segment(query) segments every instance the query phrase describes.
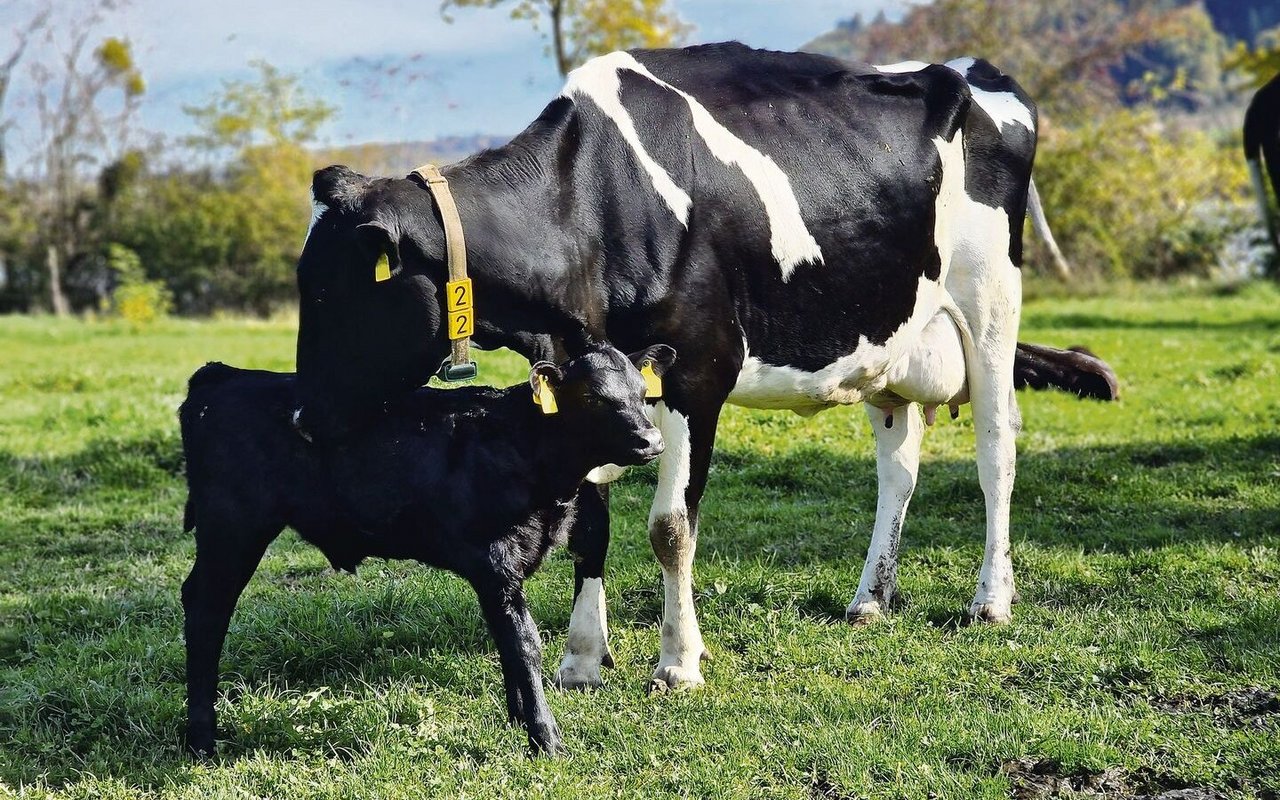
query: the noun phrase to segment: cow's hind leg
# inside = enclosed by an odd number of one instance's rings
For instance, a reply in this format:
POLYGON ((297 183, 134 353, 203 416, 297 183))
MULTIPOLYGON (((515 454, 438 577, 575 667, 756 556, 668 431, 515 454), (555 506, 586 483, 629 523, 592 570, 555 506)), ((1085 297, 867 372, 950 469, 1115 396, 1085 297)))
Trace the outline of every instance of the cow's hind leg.
POLYGON ((886 425, 888 413, 868 403, 865 408, 876 438, 877 453, 878 499, 874 528, 858 590, 846 613, 846 619, 855 623, 871 621, 886 612, 896 590, 896 582, 900 536, 909 501, 916 485, 924 423, 914 403, 898 408, 892 413, 893 425, 886 425))
POLYGON ((700 663, 706 656, 694 606, 692 568, 696 548, 698 504, 705 488, 716 428, 716 413, 686 415, 663 402, 658 404, 655 420, 663 435, 665 447, 660 463, 658 484, 649 518, 650 542, 662 569, 664 596, 660 658, 649 688, 656 690, 703 684, 700 663))
POLYGON ((236 526, 197 523, 197 554, 192 570, 183 585, 181 594, 185 617, 186 668, 188 703, 187 748, 197 757, 212 757, 216 752, 216 718, 215 705, 219 674, 219 661, 231 617, 238 599, 261 560, 267 546, 280 530, 238 531, 236 526))
POLYGON ((613 663, 607 642, 607 622, 603 572, 609 541, 608 484, 596 485, 584 482, 577 497, 577 511, 568 546, 574 560, 574 600, 565 647, 565 652, 555 679, 557 686, 568 689, 584 689, 602 685, 601 666, 612 667, 613 663))

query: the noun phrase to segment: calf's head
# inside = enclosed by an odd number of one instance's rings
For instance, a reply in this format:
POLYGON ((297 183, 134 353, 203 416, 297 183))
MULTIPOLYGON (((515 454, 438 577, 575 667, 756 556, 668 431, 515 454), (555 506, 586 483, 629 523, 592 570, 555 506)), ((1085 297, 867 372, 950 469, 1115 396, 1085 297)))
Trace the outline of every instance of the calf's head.
POLYGON ((540 361, 530 369, 530 382, 536 399, 542 391, 553 391, 557 411, 552 418, 563 431, 564 444, 581 456, 584 470, 608 463, 631 466, 647 463, 661 454, 663 447, 662 435, 653 424, 646 409, 646 383, 640 371, 646 367, 659 377, 667 371, 675 360, 676 352, 668 346, 659 344, 626 356, 609 345, 595 345, 583 355, 560 367, 540 361))

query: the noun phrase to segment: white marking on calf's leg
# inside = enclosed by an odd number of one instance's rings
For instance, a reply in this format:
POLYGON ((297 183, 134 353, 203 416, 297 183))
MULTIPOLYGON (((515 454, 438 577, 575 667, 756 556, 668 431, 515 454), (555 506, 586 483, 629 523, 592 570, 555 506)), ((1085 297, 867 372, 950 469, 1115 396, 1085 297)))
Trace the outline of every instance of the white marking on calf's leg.
POLYGON ((704 649, 694 606, 691 571, 696 547, 696 531, 690 521, 686 504, 686 491, 690 482, 691 436, 687 418, 659 401, 655 421, 662 433, 666 446, 660 460, 658 486, 649 517, 650 542, 662 569, 664 588, 663 620, 661 630, 661 654, 649 688, 654 689, 674 688, 681 685, 698 685, 704 682, 700 669, 704 649))
POLYGON ((887 412, 867 403, 866 410, 876 439, 877 453, 878 499, 874 528, 858 590, 846 611, 846 618, 851 622, 866 622, 880 616, 887 611, 895 591, 900 537, 903 522, 917 479, 923 424, 914 404, 901 408, 897 414, 898 422, 891 428, 882 424, 887 412))
POLYGON ((606 605, 602 578, 586 578, 583 583, 572 609, 564 655, 556 676, 555 682, 558 687, 566 689, 592 688, 602 685, 600 666, 613 666, 607 643, 608 631, 606 605))

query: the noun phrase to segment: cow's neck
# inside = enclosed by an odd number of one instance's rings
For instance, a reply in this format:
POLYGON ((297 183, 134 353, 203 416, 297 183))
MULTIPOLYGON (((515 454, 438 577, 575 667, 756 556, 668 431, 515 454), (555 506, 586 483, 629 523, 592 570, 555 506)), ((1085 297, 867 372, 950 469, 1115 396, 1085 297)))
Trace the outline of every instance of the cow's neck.
POLYGON ((579 204, 568 166, 576 129, 571 107, 554 102, 533 125, 503 147, 481 153, 450 170, 448 175, 466 227, 470 275, 475 285, 478 341, 482 345, 516 346, 511 337, 546 333, 570 341, 598 322, 600 299, 588 289, 598 283, 591 273, 598 268, 594 254, 599 235, 579 204))

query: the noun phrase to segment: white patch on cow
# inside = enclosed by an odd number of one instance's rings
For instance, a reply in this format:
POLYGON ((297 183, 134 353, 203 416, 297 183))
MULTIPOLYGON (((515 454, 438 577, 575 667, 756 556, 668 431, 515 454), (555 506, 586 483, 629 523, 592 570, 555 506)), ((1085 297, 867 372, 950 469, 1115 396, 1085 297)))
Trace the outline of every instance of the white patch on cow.
POLYGON ((556 684, 563 688, 581 688, 601 685, 602 681, 600 673, 601 666, 608 652, 607 639, 608 635, 606 603, 602 578, 585 578, 575 601, 570 620, 564 655, 556 676, 556 684))
POLYGON ((1247 163, 1260 217, 1264 227, 1270 228, 1271 224, 1267 192, 1262 169, 1259 159, 1255 158, 1248 158, 1247 163))
POLYGON ((925 62, 913 60, 909 60, 886 65, 873 65, 873 68, 883 73, 898 73, 917 72, 930 65, 925 62))
POLYGON ((598 485, 611 483, 622 477, 628 468, 614 464, 605 464, 592 469, 586 476, 585 481, 598 485))
MULTIPOLYGON (((989 115, 999 129, 1006 123, 1019 124, 1029 131, 1035 131, 1035 125, 1030 108, 1026 105, 1012 92, 993 92, 969 84, 975 102, 989 115)), ((945 65, 967 79, 969 70, 976 61, 971 56, 948 61, 945 65)))
POLYGON ((665 449, 660 457, 658 483, 649 517, 649 525, 651 528, 658 517, 684 512, 686 508, 685 494, 690 480, 691 441, 687 417, 667 407, 664 401, 658 401, 652 413, 653 421, 662 433, 665 449))
MULTIPOLYGON (((648 69, 628 53, 619 51, 593 60, 571 74, 566 93, 571 95, 575 85, 589 83, 585 75, 575 83, 576 73, 607 74, 608 78, 592 79, 591 83, 609 84, 616 109, 623 109, 617 98, 617 69, 628 69, 681 96, 690 108, 695 129, 714 156, 726 165, 738 167, 753 186, 764 206, 770 223, 772 254, 781 267, 783 281, 787 280, 798 265, 808 262, 823 264, 821 249, 807 228, 788 177, 771 158, 747 144, 716 120, 696 98, 653 75, 648 69)), ((628 138, 634 149, 639 143, 628 138)), ((626 122, 631 126, 630 116, 626 114, 626 122)))
POLYGON ((304 247, 316 225, 324 214, 329 208, 326 204, 316 199, 314 195, 314 190, 312 190, 312 214, 311 218, 304 242, 304 247))
POLYGON ((620 67, 631 67, 626 63, 620 63, 616 56, 624 56, 628 61, 635 62, 626 53, 615 53, 609 56, 593 59, 571 72, 560 96, 571 99, 578 94, 586 95, 612 120, 650 178, 657 192, 682 225, 687 228, 691 199, 687 192, 677 186, 667 171, 652 158, 640 140, 634 121, 620 99, 621 83, 617 72, 620 67))

